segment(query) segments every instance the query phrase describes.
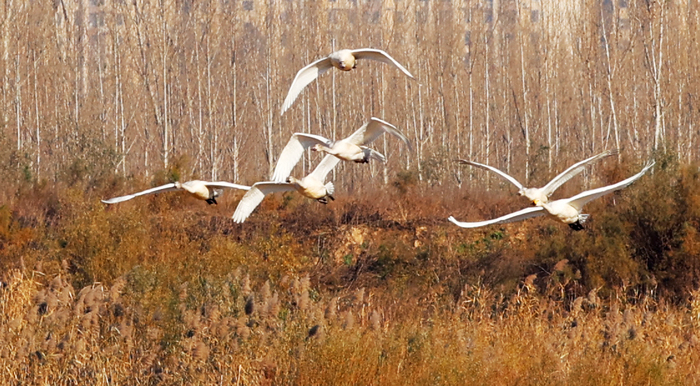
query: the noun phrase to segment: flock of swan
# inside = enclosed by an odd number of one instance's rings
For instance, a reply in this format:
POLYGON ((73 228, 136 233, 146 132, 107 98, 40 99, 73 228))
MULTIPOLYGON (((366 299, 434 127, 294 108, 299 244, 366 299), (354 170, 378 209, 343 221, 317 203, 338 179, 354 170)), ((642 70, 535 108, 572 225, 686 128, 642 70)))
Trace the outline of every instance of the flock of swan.
MULTIPOLYGON (((182 183, 175 182, 128 195, 101 201, 107 204, 114 204, 145 195, 171 191, 184 191, 196 198, 216 205, 216 198, 221 195, 223 189, 237 189, 247 191, 239 203, 233 215, 233 222, 243 223, 259 205, 267 194, 295 190, 307 197, 324 204, 334 199, 335 184, 325 181, 329 172, 341 161, 367 163, 371 160, 386 162, 386 156, 367 146, 385 132, 399 138, 410 150, 411 143, 395 126, 378 118, 373 117, 350 136, 340 140, 332 140, 319 135, 304 133, 294 133, 280 155, 270 180, 258 182, 251 186, 220 181, 214 182, 195 180, 182 183), (301 158, 305 150, 309 149, 327 154, 311 173, 300 179, 291 175, 292 170, 301 158)), ((542 188, 527 188, 511 176, 491 166, 467 160, 459 160, 460 163, 488 170, 496 173, 517 187, 519 195, 527 198, 533 206, 490 220, 474 222, 460 222, 451 216, 447 219, 461 228, 473 228, 519 221, 538 216, 547 215, 580 231, 589 215, 581 213, 582 207, 590 201, 628 186, 641 177, 654 165, 653 161, 636 174, 615 184, 583 192, 570 198, 549 201, 549 197, 564 183, 584 170, 587 165, 618 153, 617 150, 609 150, 584 160, 573 165, 558 175, 542 188)), ((411 79, 415 79, 409 71, 384 51, 376 49, 365 48, 352 50, 345 49, 335 52, 304 67, 295 76, 281 109, 281 115, 290 107, 305 87, 326 71, 334 67, 343 71, 355 69, 358 59, 369 59, 393 65, 411 79)))

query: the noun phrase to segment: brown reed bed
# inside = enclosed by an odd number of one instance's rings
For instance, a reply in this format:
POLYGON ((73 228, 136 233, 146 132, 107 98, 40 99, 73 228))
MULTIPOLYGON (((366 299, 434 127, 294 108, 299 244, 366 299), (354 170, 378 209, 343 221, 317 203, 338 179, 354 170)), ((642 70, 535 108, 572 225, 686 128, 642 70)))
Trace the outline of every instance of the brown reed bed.
POLYGON ((584 297, 559 301, 524 282, 512 296, 504 296, 478 283, 466 285, 454 302, 440 297, 419 300, 391 299, 367 289, 329 293, 315 287, 308 276, 286 276, 276 283, 256 281, 240 269, 218 281, 182 284, 161 301, 149 303, 133 290, 135 278, 128 275, 117 279, 110 287, 98 283, 76 290, 59 275, 49 278, 36 271, 13 270, 4 274, 1 295, 0 335, 4 343, 0 355, 3 384, 164 384, 272 384, 337 385, 448 384, 690 384, 699 382, 700 292, 695 292, 689 306, 673 306, 643 294, 633 301, 618 299, 602 300, 593 292, 584 297))

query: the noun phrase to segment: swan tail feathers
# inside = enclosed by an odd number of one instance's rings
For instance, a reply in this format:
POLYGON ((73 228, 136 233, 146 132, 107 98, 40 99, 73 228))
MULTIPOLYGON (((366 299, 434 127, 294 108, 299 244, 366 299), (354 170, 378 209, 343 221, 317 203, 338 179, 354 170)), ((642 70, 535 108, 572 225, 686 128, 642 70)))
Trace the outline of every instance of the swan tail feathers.
POLYGON ((327 196, 328 195, 333 195, 335 190, 334 185, 332 182, 328 182, 325 186, 327 196))

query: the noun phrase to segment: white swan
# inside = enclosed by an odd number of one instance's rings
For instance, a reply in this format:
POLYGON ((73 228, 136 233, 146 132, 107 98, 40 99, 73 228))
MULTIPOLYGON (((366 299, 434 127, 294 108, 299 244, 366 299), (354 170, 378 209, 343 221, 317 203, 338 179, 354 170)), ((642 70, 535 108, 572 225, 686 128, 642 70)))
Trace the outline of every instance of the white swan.
POLYGON ((412 74, 398 62, 390 56, 384 51, 376 49, 364 48, 352 50, 345 49, 331 53, 330 55, 314 62, 301 69, 296 75, 289 90, 282 107, 281 115, 287 110, 306 86, 330 68, 335 67, 343 71, 349 71, 356 67, 356 61, 359 59, 369 59, 378 61, 393 65, 409 77, 414 78, 412 74))
POLYGON ((503 224, 522 220, 547 214, 557 220, 568 225, 575 230, 579 230, 583 229, 583 224, 590 215, 581 213, 583 206, 590 201, 628 186, 641 177, 656 163, 652 162, 635 175, 615 184, 583 192, 571 198, 556 200, 549 203, 535 200, 535 207, 529 207, 495 219, 478 222, 460 222, 451 216, 447 219, 459 227, 466 228, 475 228, 495 224, 503 224))
POLYGON ((386 132, 395 136, 405 143, 411 149, 411 145, 408 139, 393 125, 378 118, 372 117, 369 121, 347 138, 334 142, 324 137, 312 134, 298 133, 293 134, 286 146, 280 154, 271 181, 280 182, 284 181, 301 157, 305 149, 310 147, 315 151, 320 151, 346 161, 352 161, 358 163, 367 163, 371 159, 386 163, 386 158, 380 153, 365 146, 371 143, 382 134, 386 132))
POLYGON ((333 199, 334 187, 333 182, 323 183, 327 175, 337 164, 340 160, 336 157, 331 155, 326 155, 315 169, 308 175, 300 180, 290 176, 286 178, 286 182, 261 182, 255 183, 247 193, 243 197, 239 203, 232 217, 235 223, 243 223, 253 211, 262 201, 267 194, 271 193, 296 190, 301 194, 325 204, 327 203, 327 198, 333 199))
POLYGON ((518 194, 527 198, 534 203, 536 199, 544 203, 548 202, 550 197, 556 189, 573 177, 583 171, 587 165, 607 157, 618 154, 618 149, 612 149, 588 158, 573 165, 555 177, 542 188, 526 188, 519 182, 515 178, 496 168, 491 166, 471 161, 461 159, 458 161, 462 164, 466 164, 495 172, 499 175, 513 184, 519 189, 518 194))
POLYGON ((113 204, 129 200, 139 196, 164 192, 182 190, 187 192, 197 199, 203 200, 210 204, 217 204, 216 197, 220 196, 223 188, 230 188, 244 190, 249 190, 251 187, 227 182, 212 182, 196 180, 192 180, 184 183, 176 182, 167 184, 132 194, 113 198, 106 200, 100 200, 104 203, 109 204, 113 204))

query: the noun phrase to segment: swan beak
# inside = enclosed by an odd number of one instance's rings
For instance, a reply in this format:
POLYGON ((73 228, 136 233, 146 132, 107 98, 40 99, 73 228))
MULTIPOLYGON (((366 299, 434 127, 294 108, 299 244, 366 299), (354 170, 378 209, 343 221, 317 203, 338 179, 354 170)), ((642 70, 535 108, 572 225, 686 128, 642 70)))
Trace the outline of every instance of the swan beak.
POLYGON ((533 202, 533 205, 536 206, 540 206, 542 203, 539 199, 535 199, 533 202))

